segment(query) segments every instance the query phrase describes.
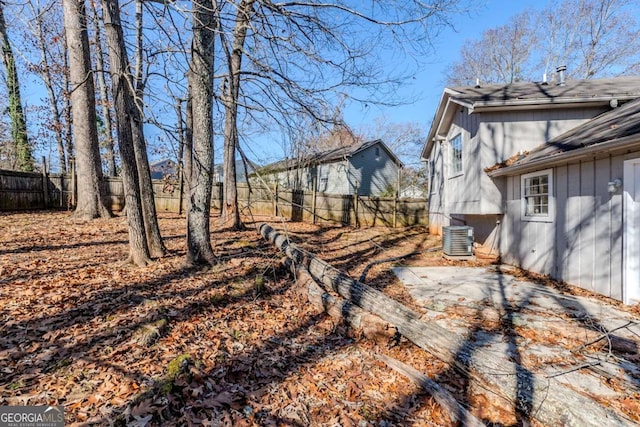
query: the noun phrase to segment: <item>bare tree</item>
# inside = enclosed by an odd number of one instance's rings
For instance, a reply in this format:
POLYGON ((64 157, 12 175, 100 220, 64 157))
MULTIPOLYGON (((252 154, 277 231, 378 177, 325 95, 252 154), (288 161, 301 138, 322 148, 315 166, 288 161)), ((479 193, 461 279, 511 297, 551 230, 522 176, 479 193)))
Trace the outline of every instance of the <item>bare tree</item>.
POLYGON ((426 135, 426 130, 423 124, 416 122, 393 122, 388 118, 383 116, 374 120, 372 127, 361 130, 367 140, 381 139, 393 152, 397 156, 407 165, 414 163, 419 159, 426 135))
POLYGON ((225 52, 228 74, 225 78, 221 90, 221 98, 225 109, 223 175, 224 179, 221 223, 233 229, 241 228, 240 214, 238 207, 236 164, 236 152, 238 148, 238 128, 237 124, 240 77, 245 42, 252 17, 254 0, 240 0, 235 13, 235 22, 230 45, 224 32, 219 31, 222 46, 225 52))
MULTIPOLYGON (((136 1, 136 61, 133 79, 129 78, 133 108, 129 117, 133 140, 133 145, 138 175, 144 222, 149 252, 154 257, 162 257, 166 251, 161 235, 158 222, 146 144, 143 127, 144 106, 142 102, 144 91, 143 66, 143 14, 141 1, 136 1)), ((121 40, 121 48, 125 53, 124 39, 121 40)))
POLYGON ((0 2, 0 42, 2 53, 2 58, 6 72, 6 80, 8 96, 8 107, 11 124, 11 133, 17 169, 24 171, 31 171, 35 168, 32 153, 32 149, 27 134, 26 118, 23 110, 17 69, 11 44, 8 36, 4 13, 4 2, 0 2))
POLYGON ((134 92, 130 76, 128 59, 125 47, 123 31, 121 26, 119 5, 117 0, 103 0, 103 17, 112 75, 113 98, 115 102, 116 118, 118 133, 118 143, 120 150, 128 221, 130 252, 130 261, 136 265, 143 266, 149 263, 150 259, 145 228, 140 190, 140 185, 133 138, 133 120, 136 108, 134 100, 134 92))
POLYGON ((512 83, 530 78, 531 73, 529 69, 536 41, 534 22, 530 10, 514 16, 506 25, 485 31, 480 39, 465 43, 461 51, 460 60, 455 62, 448 71, 447 78, 449 85, 470 85, 478 82, 482 84, 493 83, 512 83))
MULTIPOLYGON (((429 38, 460 3, 454 0, 436 1, 378 2, 353 5, 340 2, 286 2, 280 3, 239 0, 226 2, 219 9, 219 32, 227 62, 223 71, 222 102, 225 106, 225 181, 232 186, 235 149, 240 132, 237 128, 239 122, 286 128, 291 124, 290 116, 308 116, 314 122, 330 130, 331 137, 324 142, 343 140, 339 144, 353 141, 352 135, 336 116, 331 106, 344 98, 338 92, 352 88, 365 89, 369 94, 359 101, 390 103, 397 102, 393 91, 407 76, 380 72, 380 59, 376 55, 387 48, 396 50, 399 55, 425 49, 430 46, 429 38)), ((232 189, 225 197, 225 208, 230 213, 235 211, 232 189)))
POLYGON ((212 112, 213 94, 214 30, 215 18, 211 3, 205 0, 194 0, 192 9, 193 33, 189 78, 190 100, 190 117, 187 121, 190 135, 187 139, 187 145, 193 145, 190 159, 187 163, 187 170, 191 171, 188 181, 189 197, 187 216, 187 263, 191 265, 196 264, 212 264, 215 260, 210 238, 210 212, 213 172, 213 121, 212 112))
POLYGON ((92 74, 86 20, 86 12, 84 0, 63 0, 63 5, 66 39, 69 58, 69 77, 71 89, 71 109, 73 124, 73 132, 76 148, 76 157, 78 180, 78 197, 75 215, 82 218, 90 219, 102 216, 111 216, 104 204, 100 182, 102 175, 97 133, 95 102, 95 92, 92 74))
POLYGON ((100 95, 100 105, 102 113, 105 155, 107 164, 107 175, 112 176, 117 176, 116 160, 113 133, 113 127, 111 117, 110 101, 108 95, 107 84, 105 79, 106 69, 104 62, 104 55, 102 47, 102 37, 97 7, 95 0, 89 0, 89 9, 92 17, 96 67, 95 75, 100 95))
POLYGON ((28 2, 34 18, 28 22, 29 36, 35 37, 35 44, 39 53, 39 62, 30 64, 29 69, 36 72, 42 80, 46 90, 49 107, 48 117, 43 126, 53 132, 58 156, 59 168, 62 173, 67 173, 67 156, 65 150, 65 130, 64 121, 60 109, 61 101, 64 97, 63 88, 59 81, 66 72, 61 63, 61 58, 55 58, 57 46, 63 38, 60 34, 63 30, 59 22, 59 10, 51 8, 43 10, 38 0, 28 2))
POLYGON ((540 81, 545 75, 548 79, 553 78, 553 71, 560 65, 567 65, 567 77, 584 79, 636 73, 640 66, 640 26, 636 18, 640 9, 638 3, 621 0, 558 0, 548 4, 541 12, 527 11, 514 17, 508 24, 484 32, 480 39, 467 41, 460 51, 460 59, 447 69, 446 81, 452 85, 473 85, 478 78, 481 83, 510 83, 520 80, 540 81))
MULTIPOLYGON (((589 78, 614 74, 622 74, 640 63, 640 28, 634 15, 625 9, 631 2, 619 0, 574 0, 575 8, 582 29, 578 38, 576 47, 578 52, 576 63, 573 67, 569 66, 570 75, 580 78, 589 78)), ((576 14, 568 19, 567 26, 571 25, 577 19, 576 14)))

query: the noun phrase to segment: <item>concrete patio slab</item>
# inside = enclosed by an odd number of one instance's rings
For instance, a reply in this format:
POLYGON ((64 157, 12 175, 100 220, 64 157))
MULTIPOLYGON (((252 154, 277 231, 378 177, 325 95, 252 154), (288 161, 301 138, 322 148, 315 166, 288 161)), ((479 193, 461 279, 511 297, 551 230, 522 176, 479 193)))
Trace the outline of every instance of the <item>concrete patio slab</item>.
POLYGON ((636 399, 640 394, 640 318, 619 304, 598 298, 572 295, 551 286, 520 279, 508 273, 514 269, 506 266, 474 267, 445 266, 441 267, 393 267, 393 272, 406 287, 415 301, 426 310, 421 319, 433 322, 465 339, 472 348, 481 349, 502 358, 506 369, 516 360, 538 375, 556 380, 599 401, 619 402, 625 399, 636 399))
POLYGON ((640 320, 631 313, 619 309, 615 306, 594 298, 570 295, 552 287, 519 279, 509 274, 511 267, 457 267, 448 266, 444 267, 393 267, 392 271, 406 287, 414 299, 426 307, 440 307, 452 304, 472 306, 491 306, 502 309, 508 309, 514 312, 531 311, 555 317, 566 317, 584 319, 591 318, 609 331, 630 322, 637 322, 619 333, 625 334, 632 338, 640 339, 640 320))

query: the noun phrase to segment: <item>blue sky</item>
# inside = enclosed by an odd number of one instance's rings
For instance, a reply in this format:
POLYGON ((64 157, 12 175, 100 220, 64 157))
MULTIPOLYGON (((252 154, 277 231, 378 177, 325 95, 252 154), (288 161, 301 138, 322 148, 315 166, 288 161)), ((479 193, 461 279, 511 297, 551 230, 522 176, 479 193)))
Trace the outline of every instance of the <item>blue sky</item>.
POLYGON ((422 124, 427 130, 432 118, 444 88, 444 78, 447 66, 458 59, 460 50, 466 40, 477 39, 484 31, 507 23, 509 18, 527 9, 542 10, 547 4, 549 0, 485 0, 483 6, 478 2, 477 9, 467 15, 457 16, 453 22, 455 29, 444 29, 436 41, 435 48, 435 53, 432 57, 423 59, 429 64, 402 90, 408 98, 417 98, 418 102, 408 105, 382 108, 377 106, 372 106, 365 108, 353 106, 345 111, 345 119, 355 130, 365 127, 379 116, 383 116, 393 122, 416 122, 422 124))

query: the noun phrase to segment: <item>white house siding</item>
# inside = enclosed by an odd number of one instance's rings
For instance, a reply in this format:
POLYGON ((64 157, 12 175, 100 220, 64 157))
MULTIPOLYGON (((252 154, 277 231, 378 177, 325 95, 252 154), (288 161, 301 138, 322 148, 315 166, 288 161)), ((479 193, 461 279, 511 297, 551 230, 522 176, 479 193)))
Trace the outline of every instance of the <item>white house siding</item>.
POLYGON ((555 199, 555 217, 552 223, 521 221, 520 176, 509 177, 507 182, 506 211, 500 230, 500 251, 505 262, 542 274, 547 274, 559 280, 618 299, 622 299, 622 227, 623 223, 622 194, 608 194, 608 181, 623 177, 623 161, 631 155, 619 155, 600 158, 564 165, 553 168, 553 188, 555 199))

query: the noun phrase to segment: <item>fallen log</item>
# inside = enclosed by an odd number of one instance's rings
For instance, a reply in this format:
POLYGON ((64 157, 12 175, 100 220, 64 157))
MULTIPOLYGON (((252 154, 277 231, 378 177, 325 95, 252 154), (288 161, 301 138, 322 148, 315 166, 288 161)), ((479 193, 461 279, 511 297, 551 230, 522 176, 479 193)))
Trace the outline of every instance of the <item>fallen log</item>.
POLYGON ((346 323, 352 330, 363 335, 367 338, 375 341, 388 343, 396 335, 396 331, 394 327, 377 316, 368 312, 344 299, 339 297, 335 297, 319 286, 305 267, 301 266, 296 269, 292 262, 287 266, 294 272, 298 284, 308 300, 315 308, 328 314, 335 320, 346 323))
POLYGON ((482 421, 472 414, 454 398, 452 394, 435 382, 414 368, 388 356, 381 354, 376 354, 377 358, 399 373, 407 377, 413 382, 428 392, 449 415, 452 421, 468 427, 486 427, 482 421))
MULTIPOLYGON (((353 330, 361 332, 366 338, 377 341, 390 341, 395 334, 387 322, 339 297, 335 297, 318 285, 304 266, 300 266, 296 269, 293 263, 289 262, 287 266, 294 272, 298 286, 302 287, 302 292, 307 292, 307 299, 314 307, 325 312, 335 319, 344 322, 353 330)), ((449 392, 432 380, 412 367, 383 354, 377 354, 376 357, 394 370, 407 377, 413 382, 429 393, 447 413, 452 421, 461 423, 461 425, 472 427, 482 427, 486 425, 472 414, 462 405, 449 392)))
POLYGON ((297 266, 305 266, 314 280, 332 290, 353 304, 391 323, 403 336, 449 365, 468 382, 474 382, 497 398, 512 405, 519 422, 526 423, 533 418, 547 425, 580 426, 629 426, 637 425, 622 415, 563 385, 553 378, 548 378, 530 371, 513 360, 518 360, 518 349, 514 343, 502 354, 487 348, 493 339, 502 340, 501 336, 487 337, 483 340, 464 339, 434 323, 421 321, 419 314, 378 291, 354 280, 325 262, 292 244, 286 235, 279 233, 267 224, 261 224, 259 228, 261 235, 282 251, 297 266))

